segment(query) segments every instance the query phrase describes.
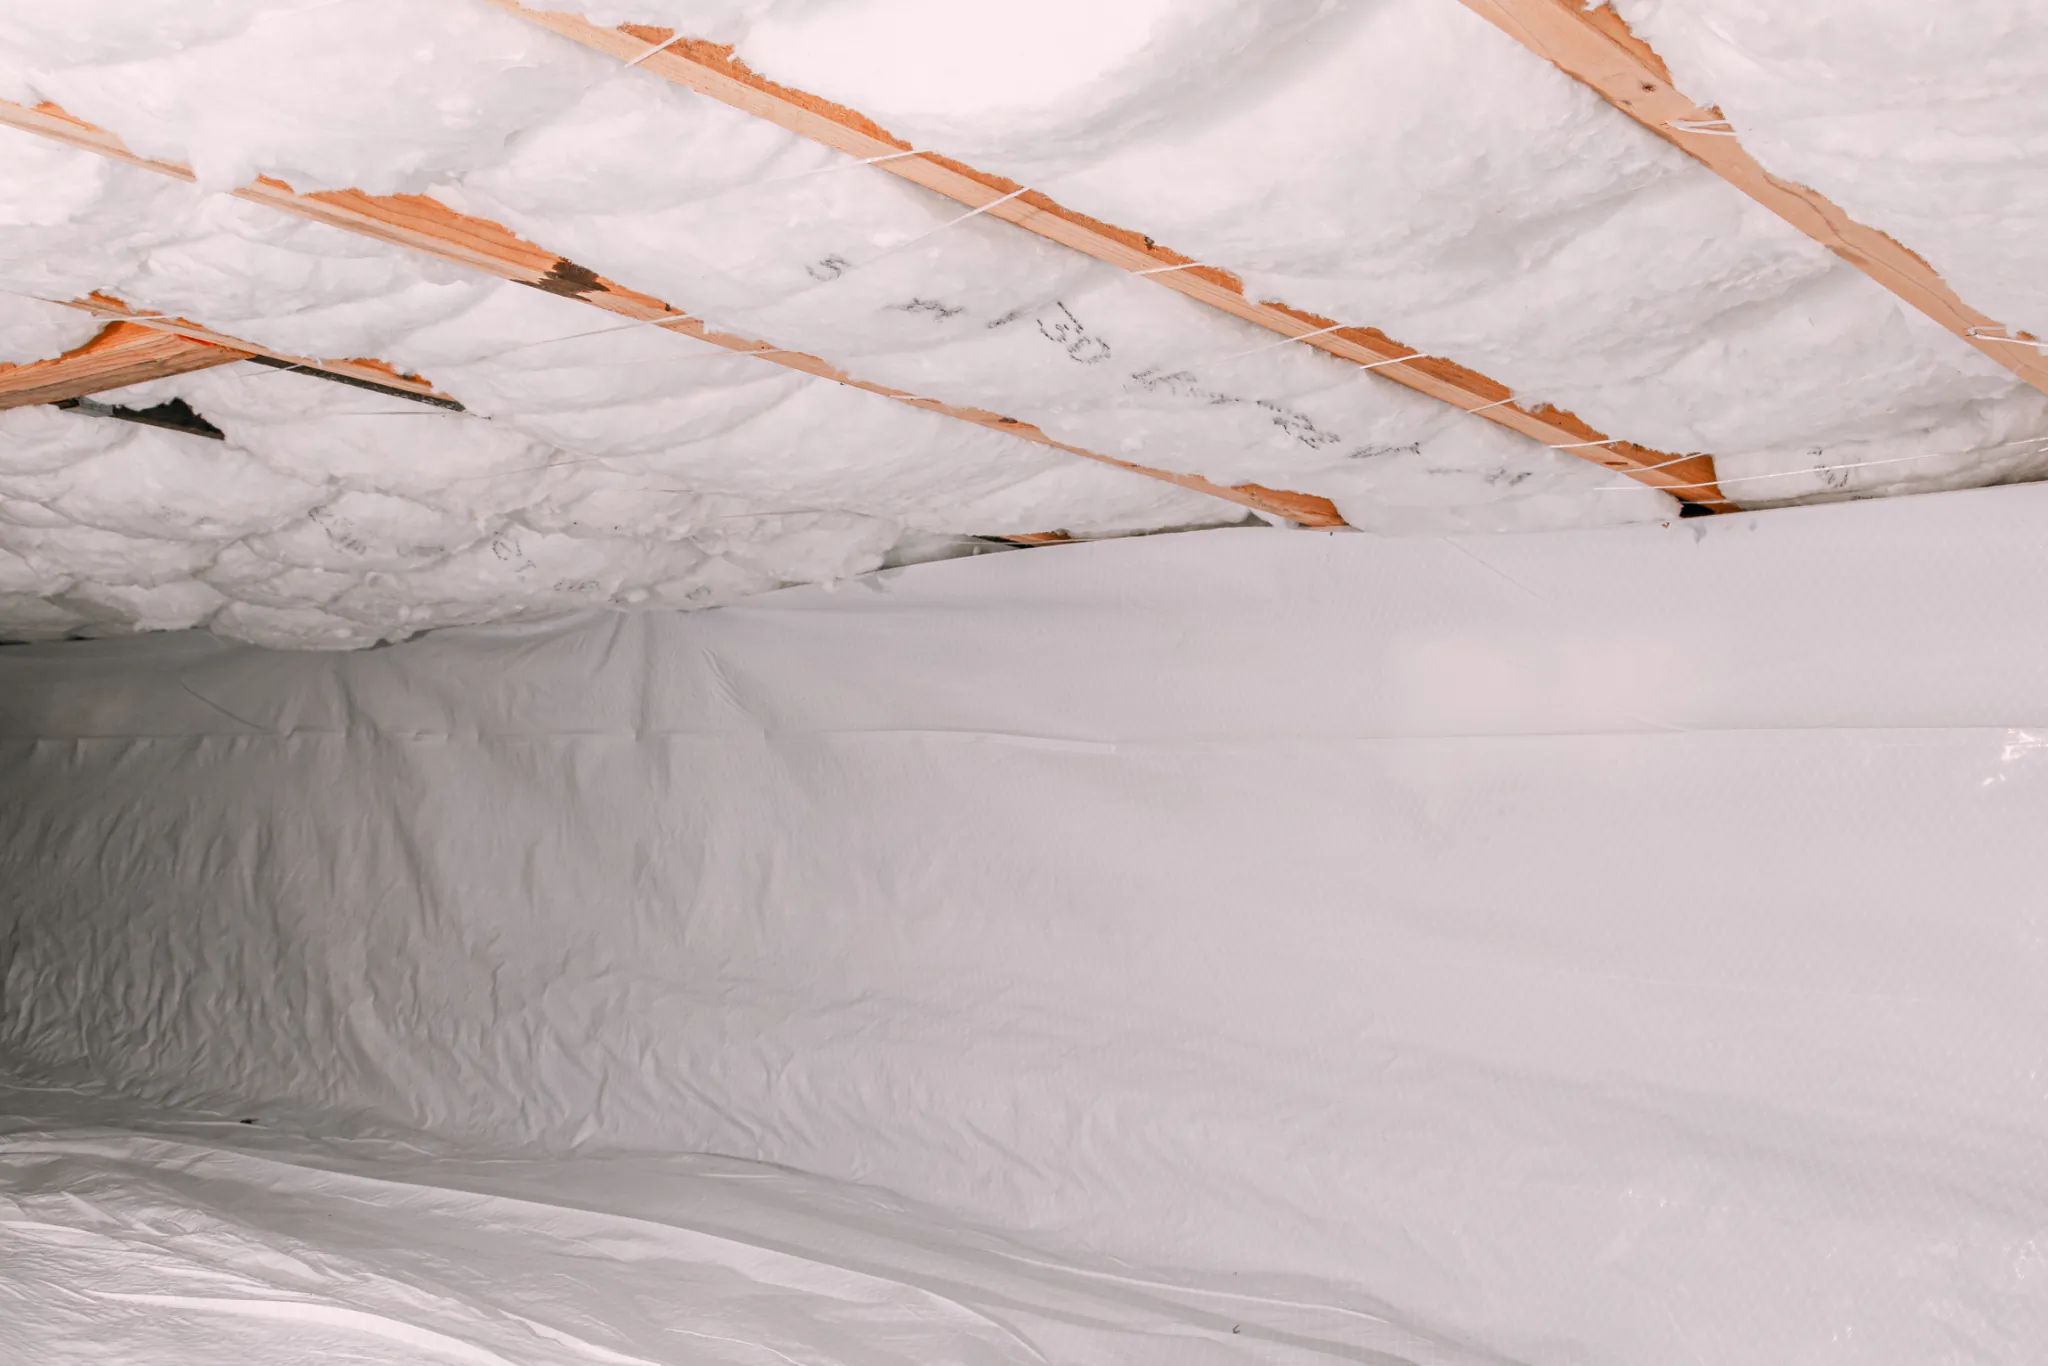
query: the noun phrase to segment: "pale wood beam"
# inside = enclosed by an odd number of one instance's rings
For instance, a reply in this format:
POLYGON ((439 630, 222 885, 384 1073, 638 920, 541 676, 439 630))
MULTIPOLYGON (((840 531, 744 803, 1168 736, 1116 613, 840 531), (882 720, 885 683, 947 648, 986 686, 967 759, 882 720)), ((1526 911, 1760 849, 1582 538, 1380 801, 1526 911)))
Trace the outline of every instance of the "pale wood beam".
MULTIPOLYGON (((651 323, 727 350, 865 391, 903 404, 1165 482, 1307 526, 1332 527, 1347 525, 1329 499, 1252 484, 1226 486, 1197 476, 1151 468, 1055 440, 1034 425, 984 410, 950 404, 857 379, 820 358, 719 331, 658 299, 613 282, 490 221, 461 214, 425 195, 375 196, 352 190, 300 194, 282 181, 267 177, 232 192, 239 198, 422 253, 581 302, 631 320, 651 323)), ((179 179, 194 180, 189 167, 138 157, 110 132, 72 117, 54 105, 24 106, 0 100, 0 123, 179 179)))
POLYGON ((1922 257, 1884 233, 1859 222, 1817 190, 1770 175, 1746 150, 1718 108, 1698 104, 1675 88, 1664 61, 1634 34, 1610 4, 1588 10, 1574 0, 1462 0, 1471 8, 1657 135, 1679 147, 1742 192, 1870 277, 1877 283, 2037 389, 2048 392, 2048 361, 2027 333, 2013 331, 1963 302, 1922 257))
POLYGON ((1521 407, 1506 386, 1446 359, 1424 355, 1374 328, 1343 326, 1314 313, 1246 296, 1239 278, 1212 265, 1199 265, 1141 233, 1102 223, 1010 181, 937 154, 915 151, 865 116, 808 93, 781 86, 753 72, 726 46, 690 39, 665 28, 630 24, 611 29, 573 14, 527 8, 513 0, 487 0, 498 7, 590 47, 861 160, 968 206, 1143 277, 1233 316, 1373 370, 1373 374, 1483 418, 1545 445, 1622 473, 1710 511, 1734 510, 1718 488, 1711 455, 1675 456, 1607 436, 1568 412, 1547 406, 1521 407))
POLYGON ((84 344, 60 356, 28 364, 0 366, 0 410, 60 402, 154 380, 220 366, 246 358, 245 352, 132 323, 109 323, 84 344))

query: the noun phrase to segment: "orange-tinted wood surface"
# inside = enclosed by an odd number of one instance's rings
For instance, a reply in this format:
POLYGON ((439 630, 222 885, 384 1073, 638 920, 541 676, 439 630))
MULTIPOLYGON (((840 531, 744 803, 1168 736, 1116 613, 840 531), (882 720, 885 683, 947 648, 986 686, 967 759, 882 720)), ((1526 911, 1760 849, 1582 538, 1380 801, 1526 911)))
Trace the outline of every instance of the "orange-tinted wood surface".
POLYGON ((0 366, 0 410, 52 403, 227 364, 245 358, 246 353, 135 324, 116 322, 104 327, 86 343, 58 357, 23 365, 0 366))
POLYGON ((421 377, 402 373, 384 361, 371 358, 328 359, 303 357, 224 334, 190 321, 133 309, 119 300, 100 292, 82 299, 65 301, 70 306, 166 336, 224 348, 248 356, 260 356, 303 370, 337 376, 430 399, 442 405, 460 407, 456 400, 440 392, 421 377))

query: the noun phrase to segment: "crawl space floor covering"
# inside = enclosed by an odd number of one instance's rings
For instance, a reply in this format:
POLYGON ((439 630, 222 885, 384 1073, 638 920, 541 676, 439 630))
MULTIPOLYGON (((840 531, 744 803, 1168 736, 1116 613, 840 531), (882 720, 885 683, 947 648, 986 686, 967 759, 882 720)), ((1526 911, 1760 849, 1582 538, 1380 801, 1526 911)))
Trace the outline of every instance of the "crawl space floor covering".
MULTIPOLYGON (((0 392, 122 338, 183 360, 77 397, 0 408, 0 1363, 885 1366, 895 1363, 1369 1363, 1373 1366, 2008 1366, 2048 1359, 2048 624, 2048 397, 1455 0, 558 0, 553 29, 507 0, 0 0, 0 392), (858 156, 672 78, 676 53, 719 53, 901 150, 858 156), (1193 280, 1334 323, 1296 340, 1191 295, 1193 280), (913 155, 1012 187, 975 209, 904 178, 913 155), (1112 263, 1054 239, 1077 222, 1163 264, 1112 263), (441 236, 362 228, 371 197, 441 236), (1398 372, 1326 349, 1366 327, 1398 372), (637 58, 563 35, 633 24, 637 58), (1071 216, 1032 232, 996 210, 1043 202, 1071 216)), ((1764 166, 1906 244, 2018 346, 2048 331, 2048 25, 2022 0, 1616 0, 1616 10, 1764 166)))

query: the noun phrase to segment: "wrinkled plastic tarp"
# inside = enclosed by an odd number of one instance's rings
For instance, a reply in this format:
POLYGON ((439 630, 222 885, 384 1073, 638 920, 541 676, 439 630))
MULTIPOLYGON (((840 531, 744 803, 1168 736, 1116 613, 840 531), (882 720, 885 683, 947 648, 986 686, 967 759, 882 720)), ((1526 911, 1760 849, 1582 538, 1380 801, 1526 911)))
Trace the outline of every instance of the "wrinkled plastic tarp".
POLYGON ((28 1115, 0 1147, 0 1319, 85 1341, 163 1322, 239 1347, 316 1330, 402 1360, 892 1361, 2027 1362, 2048 1353, 2048 910, 2037 851, 2048 808, 2048 621, 2038 600, 2048 488, 2017 488, 1606 532, 1415 541, 1243 531, 1070 547, 927 566, 726 609, 451 632, 352 657, 267 654, 190 636, 0 650, 0 854, 7 872, 1 1036, 28 1115), (704 1215, 708 1188, 749 1193, 704 1215))

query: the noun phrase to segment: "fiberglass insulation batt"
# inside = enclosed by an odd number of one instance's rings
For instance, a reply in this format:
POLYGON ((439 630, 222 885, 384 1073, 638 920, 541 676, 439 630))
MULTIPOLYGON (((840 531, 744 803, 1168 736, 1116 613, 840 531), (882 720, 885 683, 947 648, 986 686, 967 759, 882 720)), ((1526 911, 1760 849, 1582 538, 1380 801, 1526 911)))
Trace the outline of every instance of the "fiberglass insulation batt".
POLYGON ((2028 1363, 2048 1350, 2048 919, 2037 850, 2048 807, 2048 637, 2038 596, 2048 489, 2024 487, 1615 530, 1447 540, 1243 532, 1148 538, 922 566, 725 608, 458 630, 359 655, 273 654, 193 634, 0 650, 0 1032, 23 1118, 0 1147, 0 1340, 42 1362, 94 1343, 96 1360, 334 1359, 530 1362, 887 1362, 2028 1363))
MULTIPOLYGON (((0 414, 0 639, 200 627, 259 644, 354 648, 429 629, 599 606, 700 606, 939 553, 959 536, 1147 531, 1240 520, 1236 505, 668 334, 224 194, 264 174, 309 191, 428 194, 733 332, 817 356, 865 380, 1033 423, 1064 443, 1157 468, 1327 497, 1353 526, 1402 533, 1605 525, 1673 516, 1670 496, 1459 411, 946 200, 475 0, 212 0, 205 4, 0 4, 0 98, 55 102, 149 156, 190 165, 196 186, 0 128, 0 362, 35 361, 82 339, 58 303, 99 291, 301 356, 375 356, 425 376, 468 407, 454 416, 242 364, 102 397, 140 405, 181 397, 224 429, 226 442, 102 432, 103 421, 44 410, 0 414)), ((1723 489, 1745 507, 2037 478, 2048 466, 2048 400, 1452 0, 840 0, 555 0, 606 21, 657 24, 725 44, 765 77, 848 104, 903 137, 1239 275, 1250 293, 1386 333, 1667 454, 1712 453, 1723 489)), ((2013 0, 1624 3, 1696 98, 1720 102, 1769 167, 1810 182, 1920 251, 1977 306, 2013 326, 2044 330, 2038 98, 2048 31, 2013 0)))

